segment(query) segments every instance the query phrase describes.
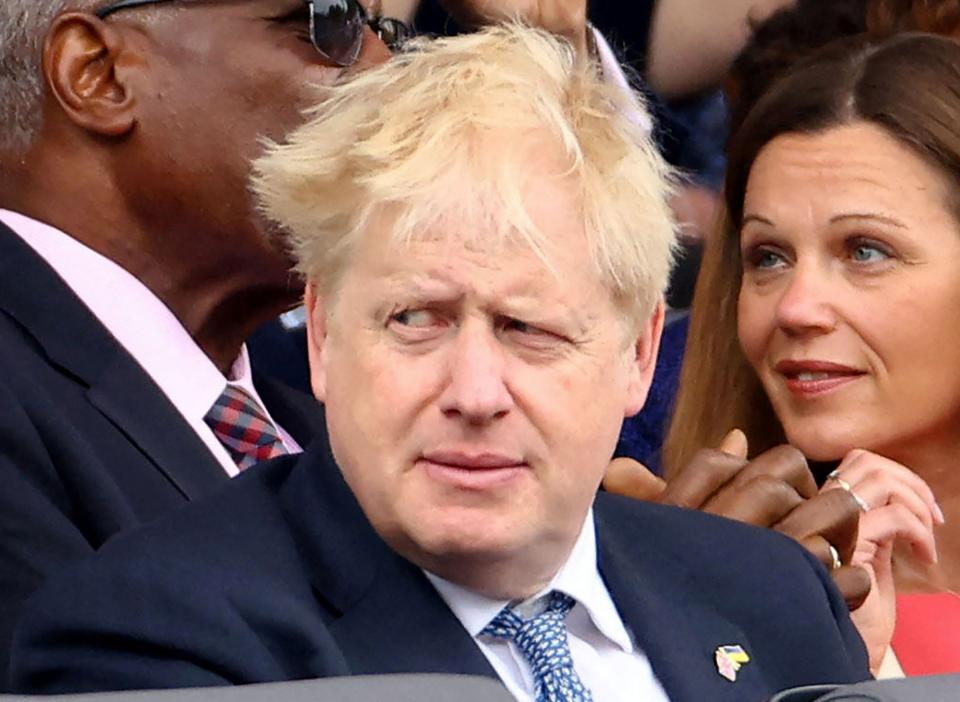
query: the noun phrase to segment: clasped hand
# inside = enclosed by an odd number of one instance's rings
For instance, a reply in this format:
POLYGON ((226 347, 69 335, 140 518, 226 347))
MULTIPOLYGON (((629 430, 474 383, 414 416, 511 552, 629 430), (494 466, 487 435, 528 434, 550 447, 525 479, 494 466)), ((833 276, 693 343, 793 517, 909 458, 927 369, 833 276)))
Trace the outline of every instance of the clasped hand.
POLYGON ((852 563, 857 546, 860 509, 854 498, 846 491, 829 490, 820 492, 804 457, 797 449, 787 445, 777 446, 748 461, 746 437, 738 430, 733 430, 717 449, 701 449, 688 465, 665 482, 653 475, 639 463, 626 459, 616 459, 610 464, 603 485, 608 491, 632 497, 706 512, 762 527, 771 528, 796 540, 818 558, 829 571, 850 609, 855 610, 866 600, 871 588, 870 574, 863 568, 852 563), (842 565, 836 568, 835 555, 842 565))
POLYGON ((441 4, 456 20, 465 26, 481 26, 515 18, 519 18, 532 26, 538 27, 568 39, 581 52, 586 50, 587 15, 586 0, 441 0, 441 4))

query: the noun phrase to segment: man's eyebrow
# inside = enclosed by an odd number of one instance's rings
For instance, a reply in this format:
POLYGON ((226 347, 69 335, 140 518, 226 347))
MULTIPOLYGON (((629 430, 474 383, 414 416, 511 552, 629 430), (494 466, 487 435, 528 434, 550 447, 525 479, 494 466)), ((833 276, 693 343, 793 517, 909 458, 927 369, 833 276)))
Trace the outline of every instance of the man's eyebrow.
POLYGON ((426 299, 432 298, 453 299, 461 297, 463 293, 462 288, 454 283, 437 276, 413 275, 415 276, 399 276, 387 281, 390 289, 394 294, 401 294, 426 299))
POLYGON ((907 225, 892 217, 875 213, 864 212, 866 213, 851 212, 853 213, 844 213, 836 215, 830 219, 830 224, 852 219, 867 219, 882 222, 901 229, 908 229, 907 225))

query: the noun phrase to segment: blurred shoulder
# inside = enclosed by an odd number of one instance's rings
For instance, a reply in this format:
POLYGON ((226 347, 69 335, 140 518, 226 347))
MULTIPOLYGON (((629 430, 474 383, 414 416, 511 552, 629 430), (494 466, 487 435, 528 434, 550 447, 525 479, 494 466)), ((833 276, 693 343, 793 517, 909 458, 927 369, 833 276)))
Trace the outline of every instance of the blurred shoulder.
POLYGON ((159 561, 170 559, 213 566, 231 567, 254 556, 268 556, 284 540, 288 524, 279 496, 302 456, 285 456, 251 468, 207 497, 189 503, 139 528, 112 538, 93 558, 93 562, 129 564, 132 560, 159 561))

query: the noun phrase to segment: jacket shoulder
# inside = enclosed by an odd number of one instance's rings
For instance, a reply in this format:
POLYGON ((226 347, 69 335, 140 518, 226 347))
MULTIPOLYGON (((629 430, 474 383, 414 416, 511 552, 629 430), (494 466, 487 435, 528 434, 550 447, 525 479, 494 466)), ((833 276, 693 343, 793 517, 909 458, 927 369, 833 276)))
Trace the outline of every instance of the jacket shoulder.
POLYGON ((297 459, 286 456, 253 469, 217 494, 179 509, 154 523, 111 539, 99 552, 51 578, 28 603, 16 634, 11 662, 11 681, 15 690, 49 693, 120 689, 183 687, 270 681, 342 672, 345 665, 325 626, 286 517, 276 497, 297 459))

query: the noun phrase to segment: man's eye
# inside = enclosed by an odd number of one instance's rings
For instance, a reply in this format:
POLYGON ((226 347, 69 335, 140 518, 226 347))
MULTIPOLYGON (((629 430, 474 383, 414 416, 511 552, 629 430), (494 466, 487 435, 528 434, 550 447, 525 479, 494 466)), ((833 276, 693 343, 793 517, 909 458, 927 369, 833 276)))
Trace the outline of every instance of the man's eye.
POLYGON ((525 334, 546 334, 547 332, 520 320, 511 318, 506 320, 505 319, 504 328, 509 331, 514 331, 525 334))
POLYGON ((420 309, 412 309, 410 310, 403 310, 392 315, 390 320, 405 327, 414 328, 427 328, 434 325, 438 322, 438 318, 436 314, 428 310, 420 309))
POLYGON ((517 340, 530 344, 535 344, 539 346, 546 345, 551 345, 567 340, 562 336, 552 331, 547 330, 535 325, 513 318, 504 318, 502 325, 503 332, 510 334, 517 340))
POLYGON ((298 8, 273 18, 273 21, 283 25, 291 26, 302 32, 304 35, 309 37, 310 13, 309 9, 305 4, 301 4, 298 8))

